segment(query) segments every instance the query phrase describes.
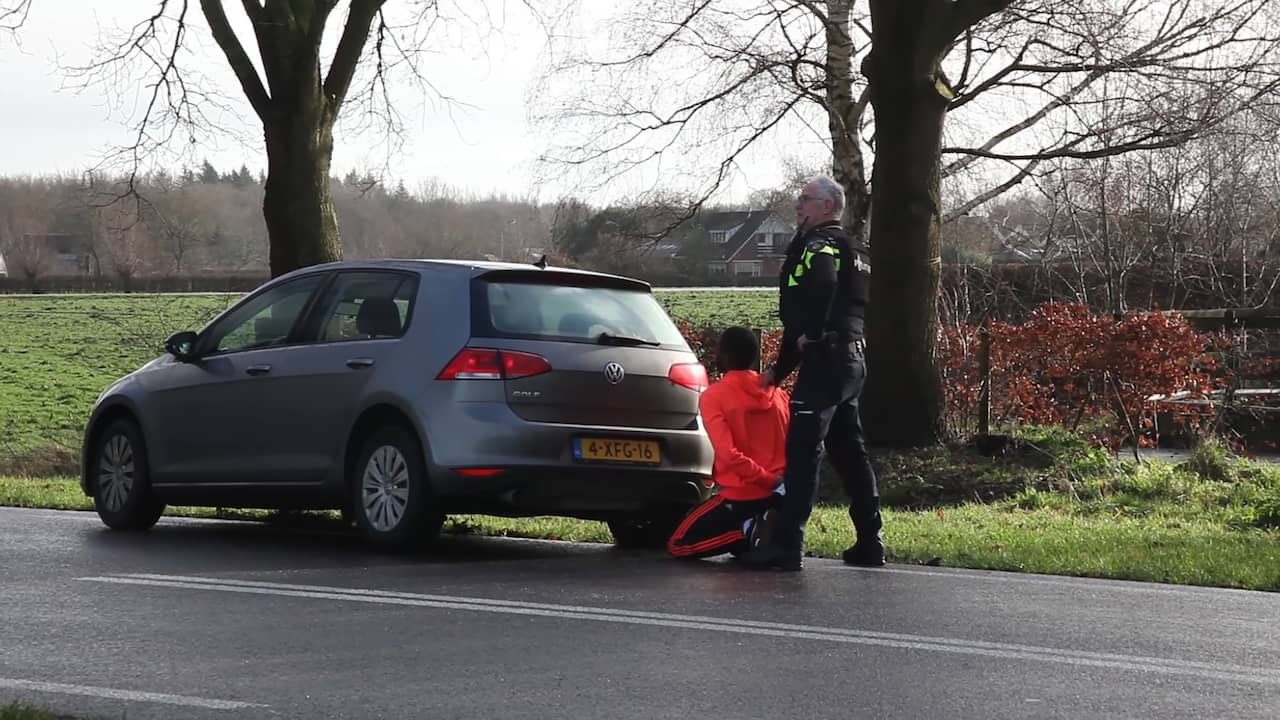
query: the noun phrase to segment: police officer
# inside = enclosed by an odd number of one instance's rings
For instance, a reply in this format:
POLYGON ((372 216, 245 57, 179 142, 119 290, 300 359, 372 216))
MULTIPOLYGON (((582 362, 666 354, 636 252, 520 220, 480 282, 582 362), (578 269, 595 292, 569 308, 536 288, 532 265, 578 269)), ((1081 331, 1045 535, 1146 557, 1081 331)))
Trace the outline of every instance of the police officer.
POLYGON ((843 188, 829 177, 818 176, 805 184, 795 206, 798 231, 789 246, 780 274, 780 315, 784 329, 777 360, 761 375, 764 385, 781 383, 798 365, 799 371, 792 394, 784 482, 787 489, 767 542, 741 558, 747 566, 759 569, 801 570, 804 529, 815 501, 824 444, 851 500, 850 511, 858 541, 842 554, 846 564, 877 567, 886 563, 877 485, 866 447, 857 404, 865 378, 864 320, 871 273, 868 250, 862 242, 849 239, 839 222, 844 206, 843 188))

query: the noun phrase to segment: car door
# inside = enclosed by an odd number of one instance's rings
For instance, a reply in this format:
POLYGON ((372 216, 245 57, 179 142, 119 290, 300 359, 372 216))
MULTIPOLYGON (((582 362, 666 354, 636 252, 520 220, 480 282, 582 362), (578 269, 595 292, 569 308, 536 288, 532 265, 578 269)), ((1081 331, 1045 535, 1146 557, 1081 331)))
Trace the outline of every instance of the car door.
POLYGON ((165 372, 150 374, 147 380, 150 409, 153 461, 158 484, 173 483, 219 485, 252 483, 265 477, 283 483, 306 481, 306 471, 291 462, 279 439, 292 434, 289 424, 295 410, 290 405, 295 394, 291 355, 303 345, 302 320, 331 273, 314 273, 266 287, 245 300, 201 334, 197 342, 195 360, 188 362, 173 361, 165 372))
POLYGON ((362 409, 372 381, 390 366, 413 311, 418 285, 418 275, 407 271, 339 271, 315 304, 303 332, 308 341, 291 352, 290 371, 296 378, 292 387, 298 392, 290 404, 294 409, 290 435, 285 440, 287 449, 298 462, 337 479, 349 430, 362 409))

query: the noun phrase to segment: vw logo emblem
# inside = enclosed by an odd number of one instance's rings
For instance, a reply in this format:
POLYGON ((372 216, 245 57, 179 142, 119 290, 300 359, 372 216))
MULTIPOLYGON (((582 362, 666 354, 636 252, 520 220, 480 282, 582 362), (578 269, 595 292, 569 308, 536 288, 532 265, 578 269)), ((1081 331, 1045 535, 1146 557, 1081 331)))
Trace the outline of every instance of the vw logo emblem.
POLYGON ((621 382, 625 375, 624 369, 618 362, 609 362, 604 367, 604 374, 606 379, 610 384, 615 385, 621 382))

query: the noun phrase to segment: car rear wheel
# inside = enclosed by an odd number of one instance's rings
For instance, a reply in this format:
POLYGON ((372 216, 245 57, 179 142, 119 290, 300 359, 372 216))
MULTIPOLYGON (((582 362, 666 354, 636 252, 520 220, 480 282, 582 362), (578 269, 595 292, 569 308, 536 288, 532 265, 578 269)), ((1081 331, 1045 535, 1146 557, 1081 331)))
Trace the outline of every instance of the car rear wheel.
POLYGON ((435 509, 422 454, 416 437, 402 427, 385 426, 373 432, 364 442, 350 479, 352 490, 351 514, 368 539, 378 545, 390 548, 403 548, 427 543, 437 538, 444 521, 444 515, 435 509))
POLYGON ((93 475, 95 508, 105 525, 115 530, 144 530, 154 526, 166 506, 154 493, 151 487, 146 455, 140 430, 134 422, 123 418, 110 423, 98 436, 92 457, 91 471, 93 475))
POLYGON ((674 508, 654 512, 639 516, 613 519, 607 522, 617 547, 624 548, 664 548, 668 540, 688 512, 689 508, 674 508))

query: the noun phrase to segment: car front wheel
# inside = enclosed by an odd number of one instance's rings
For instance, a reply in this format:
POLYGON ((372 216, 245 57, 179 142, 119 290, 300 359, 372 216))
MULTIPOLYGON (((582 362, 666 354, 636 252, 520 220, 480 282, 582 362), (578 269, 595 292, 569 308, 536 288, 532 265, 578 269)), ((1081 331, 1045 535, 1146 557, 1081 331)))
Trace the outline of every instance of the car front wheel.
POLYGON ((145 530, 154 525, 163 512, 165 505, 152 491, 145 450, 139 428, 131 420, 119 419, 112 422, 100 433, 94 448, 92 467, 94 486, 94 503, 97 512, 106 526, 119 530, 145 530))
POLYGON ((353 493, 351 511, 357 524, 371 542, 390 548, 403 548, 432 541, 438 536, 444 521, 444 515, 435 509, 422 454, 416 438, 404 428, 387 426, 374 431, 364 442, 350 481, 353 493))

